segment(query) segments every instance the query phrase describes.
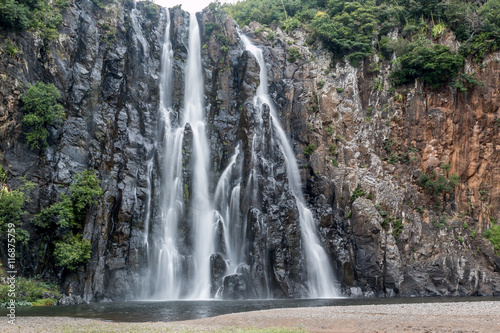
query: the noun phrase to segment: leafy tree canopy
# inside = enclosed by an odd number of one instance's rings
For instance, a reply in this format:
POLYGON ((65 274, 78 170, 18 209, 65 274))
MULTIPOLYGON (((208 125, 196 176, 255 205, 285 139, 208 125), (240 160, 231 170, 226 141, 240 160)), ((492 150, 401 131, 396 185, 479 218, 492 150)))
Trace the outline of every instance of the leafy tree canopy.
POLYGON ((27 129, 25 133, 27 141, 31 149, 46 148, 48 145, 46 141, 49 133, 47 127, 56 123, 64 119, 65 115, 64 108, 57 102, 61 97, 59 90, 52 84, 46 84, 41 82, 37 82, 28 89, 28 90, 21 98, 24 105, 25 114, 22 120, 27 129))

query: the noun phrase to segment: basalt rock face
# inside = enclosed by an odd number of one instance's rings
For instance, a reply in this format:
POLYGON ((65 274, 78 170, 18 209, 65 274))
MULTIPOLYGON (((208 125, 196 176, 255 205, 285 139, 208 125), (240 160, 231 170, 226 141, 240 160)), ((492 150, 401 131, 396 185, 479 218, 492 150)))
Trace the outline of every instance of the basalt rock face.
MULTIPOLYGON (((1 82, 2 131, 1 136, 2 165, 6 167, 12 186, 19 182, 19 177, 23 176, 38 183, 28 208, 30 214, 34 214, 57 199, 57 193, 68 187, 75 173, 88 168, 97 170, 104 194, 97 208, 88 213, 84 229, 84 237, 92 242, 92 257, 90 263, 73 274, 58 272, 63 290, 72 289, 74 294, 82 295, 86 300, 126 299, 133 295, 123 291, 133 290, 132 270, 139 265, 138 258, 142 222, 145 214, 145 202, 150 194, 147 164, 155 159, 154 148, 157 139, 158 76, 166 15, 160 13, 153 18, 145 18, 138 3, 135 19, 140 22, 141 34, 132 26, 133 4, 112 4, 101 10, 90 0, 74 1, 64 14, 64 20, 58 40, 45 43, 33 33, 8 34, 23 54, 11 58, 4 54, 0 63, 1 71, 7 78, 1 82), (35 81, 54 83, 62 93, 62 103, 67 111, 67 118, 62 127, 50 129, 49 146, 45 153, 30 150, 23 135, 19 97, 35 81)), ((41 274, 47 278, 57 273, 52 266, 45 267, 38 262, 40 240, 33 231, 30 245, 21 262, 23 274, 30 275, 41 274)), ((26 226, 29 219, 26 215, 26 226)))
MULTIPOLYGON (((356 68, 342 61, 332 65, 327 50, 305 46, 305 34, 298 30, 287 34, 277 29, 272 38, 255 23, 242 31, 263 49, 268 70, 269 89, 297 157, 306 198, 318 224, 319 233, 345 294, 354 296, 435 295, 491 295, 500 293, 500 261, 481 234, 492 218, 500 218, 499 127, 495 121, 499 116, 499 54, 490 55, 481 66, 467 65, 467 71, 477 71, 481 86, 470 87, 466 95, 448 89, 431 90, 417 83, 390 94, 387 79, 391 64, 373 58, 356 68), (441 207, 433 209, 431 199, 418 185, 419 174, 439 168, 441 162, 451 163, 451 172, 460 175, 460 184, 441 207), (389 154, 409 152, 408 164, 387 162, 389 154), (297 48, 303 56, 291 63, 290 48, 297 48), (314 144, 312 155, 303 154, 308 144, 314 144), (369 62, 379 63, 376 73, 370 69, 369 62), (357 186, 365 194, 352 196, 357 186)), ((9 185, 16 187, 22 175, 38 183, 28 207, 25 225, 30 229, 29 218, 54 201, 76 172, 89 168, 97 171, 105 195, 87 216, 83 236, 93 244, 91 262, 72 274, 39 263, 40 240, 34 235, 21 261, 24 274, 58 277, 62 288, 89 301, 133 299, 137 297, 147 261, 145 236, 161 222, 159 201, 163 152, 158 110, 160 61, 166 25, 166 11, 148 12, 142 3, 111 4, 102 10, 88 0, 77 0, 66 10, 59 40, 46 43, 31 33, 9 34, 23 55, 1 56, 0 72, 5 74, 0 82, 0 162, 8 172, 9 185), (30 151, 23 134, 19 96, 35 81, 53 82, 61 91, 68 117, 60 128, 51 128, 47 152, 30 151)), ((252 135, 256 131, 253 100, 259 83, 259 65, 250 53, 245 52, 234 22, 229 17, 221 22, 208 9, 197 15, 202 35, 202 57, 208 129, 212 161, 209 193, 213 193, 219 178, 238 145, 242 152, 239 162, 244 176, 254 169, 259 196, 241 198, 241 211, 245 213, 247 243, 243 245, 248 261, 234 274, 229 274, 220 254, 212 254, 213 293, 219 290, 222 297, 234 299, 265 297, 299 297, 307 294, 306 271, 296 204, 288 185, 282 152, 273 148, 269 113, 264 110, 262 131, 267 143, 252 150, 252 135), (227 43, 212 32, 213 24, 219 25, 227 43), (274 161, 271 169, 265 160, 274 161)), ((182 112, 184 93, 184 68, 187 57, 189 15, 178 9, 170 10, 173 55, 173 110, 182 112)), ((191 245, 188 223, 180 226, 179 242, 187 254, 191 245)), ((185 135, 184 163, 190 164, 189 135, 185 135)), ((184 175, 189 188, 190 170, 186 167, 184 175)), ((243 181, 242 192, 250 185, 243 181)), ((217 251, 224 253, 223 243, 217 251)))

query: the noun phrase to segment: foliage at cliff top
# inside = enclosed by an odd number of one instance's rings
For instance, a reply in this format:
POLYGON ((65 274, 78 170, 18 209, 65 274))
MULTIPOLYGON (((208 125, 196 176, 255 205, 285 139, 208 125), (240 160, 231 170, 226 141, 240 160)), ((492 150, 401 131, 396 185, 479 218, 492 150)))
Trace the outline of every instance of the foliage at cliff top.
POLYGON ((28 129, 25 133, 27 141, 31 149, 46 148, 48 145, 46 140, 49 134, 47 127, 55 124, 64 119, 65 115, 64 108, 57 102, 61 97, 59 90, 52 84, 46 84, 41 82, 37 82, 28 89, 28 90, 21 98, 25 112, 25 114, 22 119, 23 125, 28 129))
POLYGON ((413 45, 410 49, 397 60, 396 70, 391 74, 396 85, 413 82, 416 78, 420 78, 425 82, 429 84, 433 87, 438 87, 457 77, 459 72, 462 68, 464 61, 463 57, 454 53, 447 47, 443 45, 413 45))
MULTIPOLYGON (((401 46, 401 41, 393 40, 388 34, 397 29, 408 45, 423 37, 435 42, 448 31, 453 31, 461 45, 458 53, 465 58, 470 57, 479 62, 489 53, 498 50, 500 45, 500 0, 490 0, 483 2, 474 2, 459 0, 392 0, 386 1, 374 0, 307 0, 303 1, 293 0, 245 0, 232 5, 224 5, 225 10, 242 26, 254 21, 267 25, 279 26, 287 32, 300 25, 314 36, 307 41, 313 44, 317 38, 332 52, 335 58, 339 59, 345 56, 355 65, 372 53, 377 52, 381 58, 387 58, 401 46)), ((412 56, 424 54, 431 63, 435 64, 444 59, 448 68, 443 69, 448 79, 455 76, 455 65, 463 60, 449 49, 428 47, 424 49, 414 44, 412 56)), ((416 68, 416 72, 396 79, 396 83, 402 83, 427 71, 416 64, 408 64, 416 68)), ((427 77, 424 81, 437 85, 437 78, 427 77)))
POLYGON ((62 11, 69 6, 71 0, 55 0, 51 1, 41 0, 0 0, 0 27, 4 29, 13 29, 19 31, 30 29, 42 32, 43 37, 50 40, 58 37, 58 33, 57 29, 62 22, 62 11))

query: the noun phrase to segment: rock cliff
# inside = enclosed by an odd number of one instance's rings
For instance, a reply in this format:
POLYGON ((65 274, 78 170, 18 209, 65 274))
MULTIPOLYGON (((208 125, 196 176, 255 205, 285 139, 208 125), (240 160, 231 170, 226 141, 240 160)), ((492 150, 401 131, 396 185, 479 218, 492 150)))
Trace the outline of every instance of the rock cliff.
MULTIPOLYGON (((269 89, 298 160, 307 201, 315 216, 321 237, 344 293, 353 296, 496 295, 500 293, 499 258, 481 234, 494 218, 500 218, 499 126, 500 54, 492 54, 481 64, 466 64, 467 72, 476 72, 481 86, 471 86, 465 94, 446 88, 430 90, 417 82, 392 92, 387 81, 391 63, 373 58, 356 68, 345 62, 332 63, 331 56, 319 45, 307 46, 305 32, 268 31, 254 23, 242 31, 263 49, 268 70, 269 89), (444 163, 451 165, 449 172, 460 176, 460 185, 436 208, 433 199, 418 185, 420 174, 437 169, 444 163), (298 59, 291 58, 292 49, 300 51, 298 59), (370 62, 378 65, 374 72, 370 62)), ((100 8, 89 0, 76 0, 66 11, 58 40, 47 43, 32 32, 8 33, 6 37, 17 45, 22 53, 8 57, 4 51, 0 64, 0 163, 8 172, 8 184, 15 188, 23 175, 37 184, 30 201, 24 226, 33 234, 21 257, 23 276, 40 275, 58 280, 64 292, 77 294, 89 301, 120 300, 137 298, 148 256, 144 241, 146 229, 160 223, 158 200, 161 190, 162 153, 158 143, 163 134, 158 119, 160 59, 166 24, 165 10, 149 11, 143 3, 113 3, 100 8), (29 221, 34 214, 56 200, 75 173, 89 168, 97 171, 104 194, 98 206, 87 214, 83 236, 92 243, 91 262, 72 273, 40 260, 45 246, 29 221), (20 95, 35 81, 53 82, 60 90, 67 117, 62 127, 50 129, 49 148, 44 152, 30 150, 23 135, 20 95)), ((234 21, 227 17, 222 19, 207 9, 197 15, 202 32, 202 56, 212 168, 211 193, 238 144, 243 151, 243 175, 255 167, 259 197, 242 197, 241 208, 247 222, 248 258, 242 274, 222 280, 223 265, 214 264, 214 284, 224 285, 225 298, 264 297, 270 289, 275 297, 299 297, 305 294, 305 266, 298 221, 298 212, 287 184, 283 155, 268 145, 259 146, 252 157, 250 137, 256 129, 252 99, 259 83, 259 64, 243 47, 234 21), (219 25, 224 38, 213 32, 213 25, 219 25), (265 164, 265 159, 275 161, 272 169, 265 164)), ((171 9, 174 62, 172 101, 177 112, 182 109, 189 15, 178 8, 171 9)), ((264 113, 263 137, 270 143, 269 115, 264 113)), ((190 245, 188 224, 179 236, 187 250, 190 245)))

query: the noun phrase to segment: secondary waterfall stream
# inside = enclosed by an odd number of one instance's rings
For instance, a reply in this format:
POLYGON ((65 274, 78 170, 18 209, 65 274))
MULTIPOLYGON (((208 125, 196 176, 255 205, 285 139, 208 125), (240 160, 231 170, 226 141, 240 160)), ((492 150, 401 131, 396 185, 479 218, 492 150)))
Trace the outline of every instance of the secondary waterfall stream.
MULTIPOLYGON (((241 206, 242 197, 249 195, 258 206, 260 188, 255 184, 260 162, 272 171, 275 166, 272 157, 258 155, 255 147, 269 145, 271 150, 279 150, 284 157, 286 177, 298 211, 301 241, 307 264, 307 297, 338 297, 331 266, 326 253, 321 245, 312 212, 307 208, 303 195, 298 166, 287 136, 280 124, 277 110, 268 93, 267 71, 262 51, 251 43, 246 36, 240 35, 245 48, 255 57, 260 67, 260 81, 254 100, 254 127, 251 158, 253 167, 249 174, 243 175, 244 153, 237 143, 232 154, 215 187, 210 187, 211 163, 209 141, 207 137, 201 52, 200 30, 195 14, 190 14, 187 56, 184 79, 184 105, 180 110, 174 111, 172 97, 174 52, 172 48, 171 23, 170 15, 167 9, 166 18, 165 39, 162 51, 160 83, 159 128, 160 135, 159 152, 161 181, 159 198, 156 198, 159 224, 149 223, 150 216, 149 212, 144 243, 148 254, 147 282, 141 293, 143 299, 206 299, 223 294, 226 283, 236 283, 251 276, 249 262, 250 253, 247 246, 248 214, 241 206), (264 142, 265 104, 270 108, 266 116, 271 118, 272 136, 271 142, 264 142), (214 268, 217 264, 223 272, 214 277, 214 268)), ((254 293, 257 297, 272 298, 271 283, 272 275, 271 260, 264 255, 260 286, 263 291, 254 293)), ((265 234, 268 227, 263 216, 258 227, 265 234)))
POLYGON ((260 74, 259 72, 260 83, 254 101, 255 106, 261 114, 265 103, 270 109, 273 128, 278 137, 278 144, 284 155, 287 175, 299 212, 302 241, 306 254, 308 274, 308 281, 310 297, 334 297, 339 296, 333 283, 334 279, 333 272, 327 256, 326 252, 320 244, 316 229, 316 226, 312 212, 307 207, 303 195, 299 171, 294 153, 291 147, 286 134, 281 126, 276 108, 268 93, 267 69, 262 51, 251 43, 249 39, 244 35, 240 35, 245 47, 256 59, 260 67, 260 74))

